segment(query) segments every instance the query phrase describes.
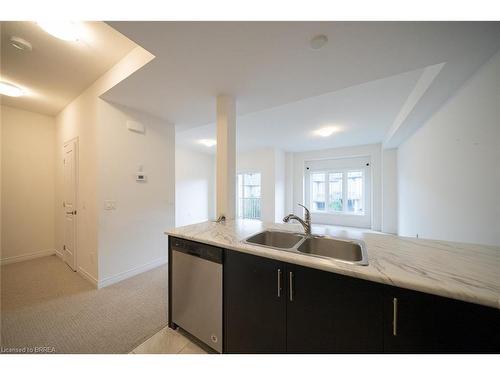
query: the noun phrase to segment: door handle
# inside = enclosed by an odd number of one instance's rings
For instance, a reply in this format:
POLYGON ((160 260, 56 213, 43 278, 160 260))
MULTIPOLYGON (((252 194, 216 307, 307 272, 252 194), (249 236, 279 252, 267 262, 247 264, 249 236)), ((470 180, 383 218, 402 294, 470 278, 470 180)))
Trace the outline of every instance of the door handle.
POLYGON ((77 211, 76 210, 72 211, 66 212, 66 214, 71 215, 76 215, 77 211))
POLYGON ((397 332, 398 314, 398 300, 397 298, 393 298, 393 336, 397 336, 397 332))
POLYGON ((293 279, 294 277, 293 272, 290 271, 289 274, 289 301, 292 302, 294 301, 294 294, 293 283, 293 279))
POLYGON ((281 269, 278 269, 277 272, 277 296, 280 297, 281 297, 281 289, 282 291, 281 282, 281 277, 282 279, 281 273, 281 269))

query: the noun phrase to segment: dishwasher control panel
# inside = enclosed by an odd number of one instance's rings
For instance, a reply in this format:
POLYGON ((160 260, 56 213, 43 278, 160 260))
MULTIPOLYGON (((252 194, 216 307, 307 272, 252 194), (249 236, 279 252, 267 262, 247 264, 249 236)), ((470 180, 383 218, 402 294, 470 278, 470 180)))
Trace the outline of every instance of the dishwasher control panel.
POLYGON ((184 253, 217 263, 222 264, 223 260, 223 249, 213 246, 196 242, 181 239, 177 238, 171 238, 171 246, 172 250, 178 251, 184 253))

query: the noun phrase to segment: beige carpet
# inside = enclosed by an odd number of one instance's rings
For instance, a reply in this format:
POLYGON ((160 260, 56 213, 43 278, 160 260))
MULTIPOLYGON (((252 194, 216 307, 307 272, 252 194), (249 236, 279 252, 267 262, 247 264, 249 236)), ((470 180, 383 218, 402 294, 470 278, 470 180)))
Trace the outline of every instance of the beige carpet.
POLYGON ((55 255, 24 262, 1 266, 1 324, 0 329, 2 352, 7 348, 20 348, 53 347, 56 353, 127 353, 167 325, 167 266, 162 266, 105 288, 97 290, 87 281, 71 270, 55 255))

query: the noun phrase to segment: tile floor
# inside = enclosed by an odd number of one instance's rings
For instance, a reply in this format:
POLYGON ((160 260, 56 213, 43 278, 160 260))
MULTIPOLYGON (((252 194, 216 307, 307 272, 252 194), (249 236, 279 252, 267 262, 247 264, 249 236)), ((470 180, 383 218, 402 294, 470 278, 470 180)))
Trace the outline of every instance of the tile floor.
POLYGON ((165 327, 160 331, 133 350, 130 354, 208 354, 205 350, 191 340, 179 330, 173 330, 167 327, 165 327))

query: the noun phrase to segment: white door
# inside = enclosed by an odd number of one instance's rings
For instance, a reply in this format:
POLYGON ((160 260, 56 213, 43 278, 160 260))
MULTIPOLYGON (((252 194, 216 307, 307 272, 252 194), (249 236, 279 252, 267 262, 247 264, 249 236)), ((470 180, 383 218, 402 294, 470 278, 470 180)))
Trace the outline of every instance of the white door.
POLYGON ((77 140, 73 140, 66 143, 63 148, 63 197, 64 233, 63 256, 64 261, 76 272, 76 229, 77 213, 76 200, 77 178, 77 140))

